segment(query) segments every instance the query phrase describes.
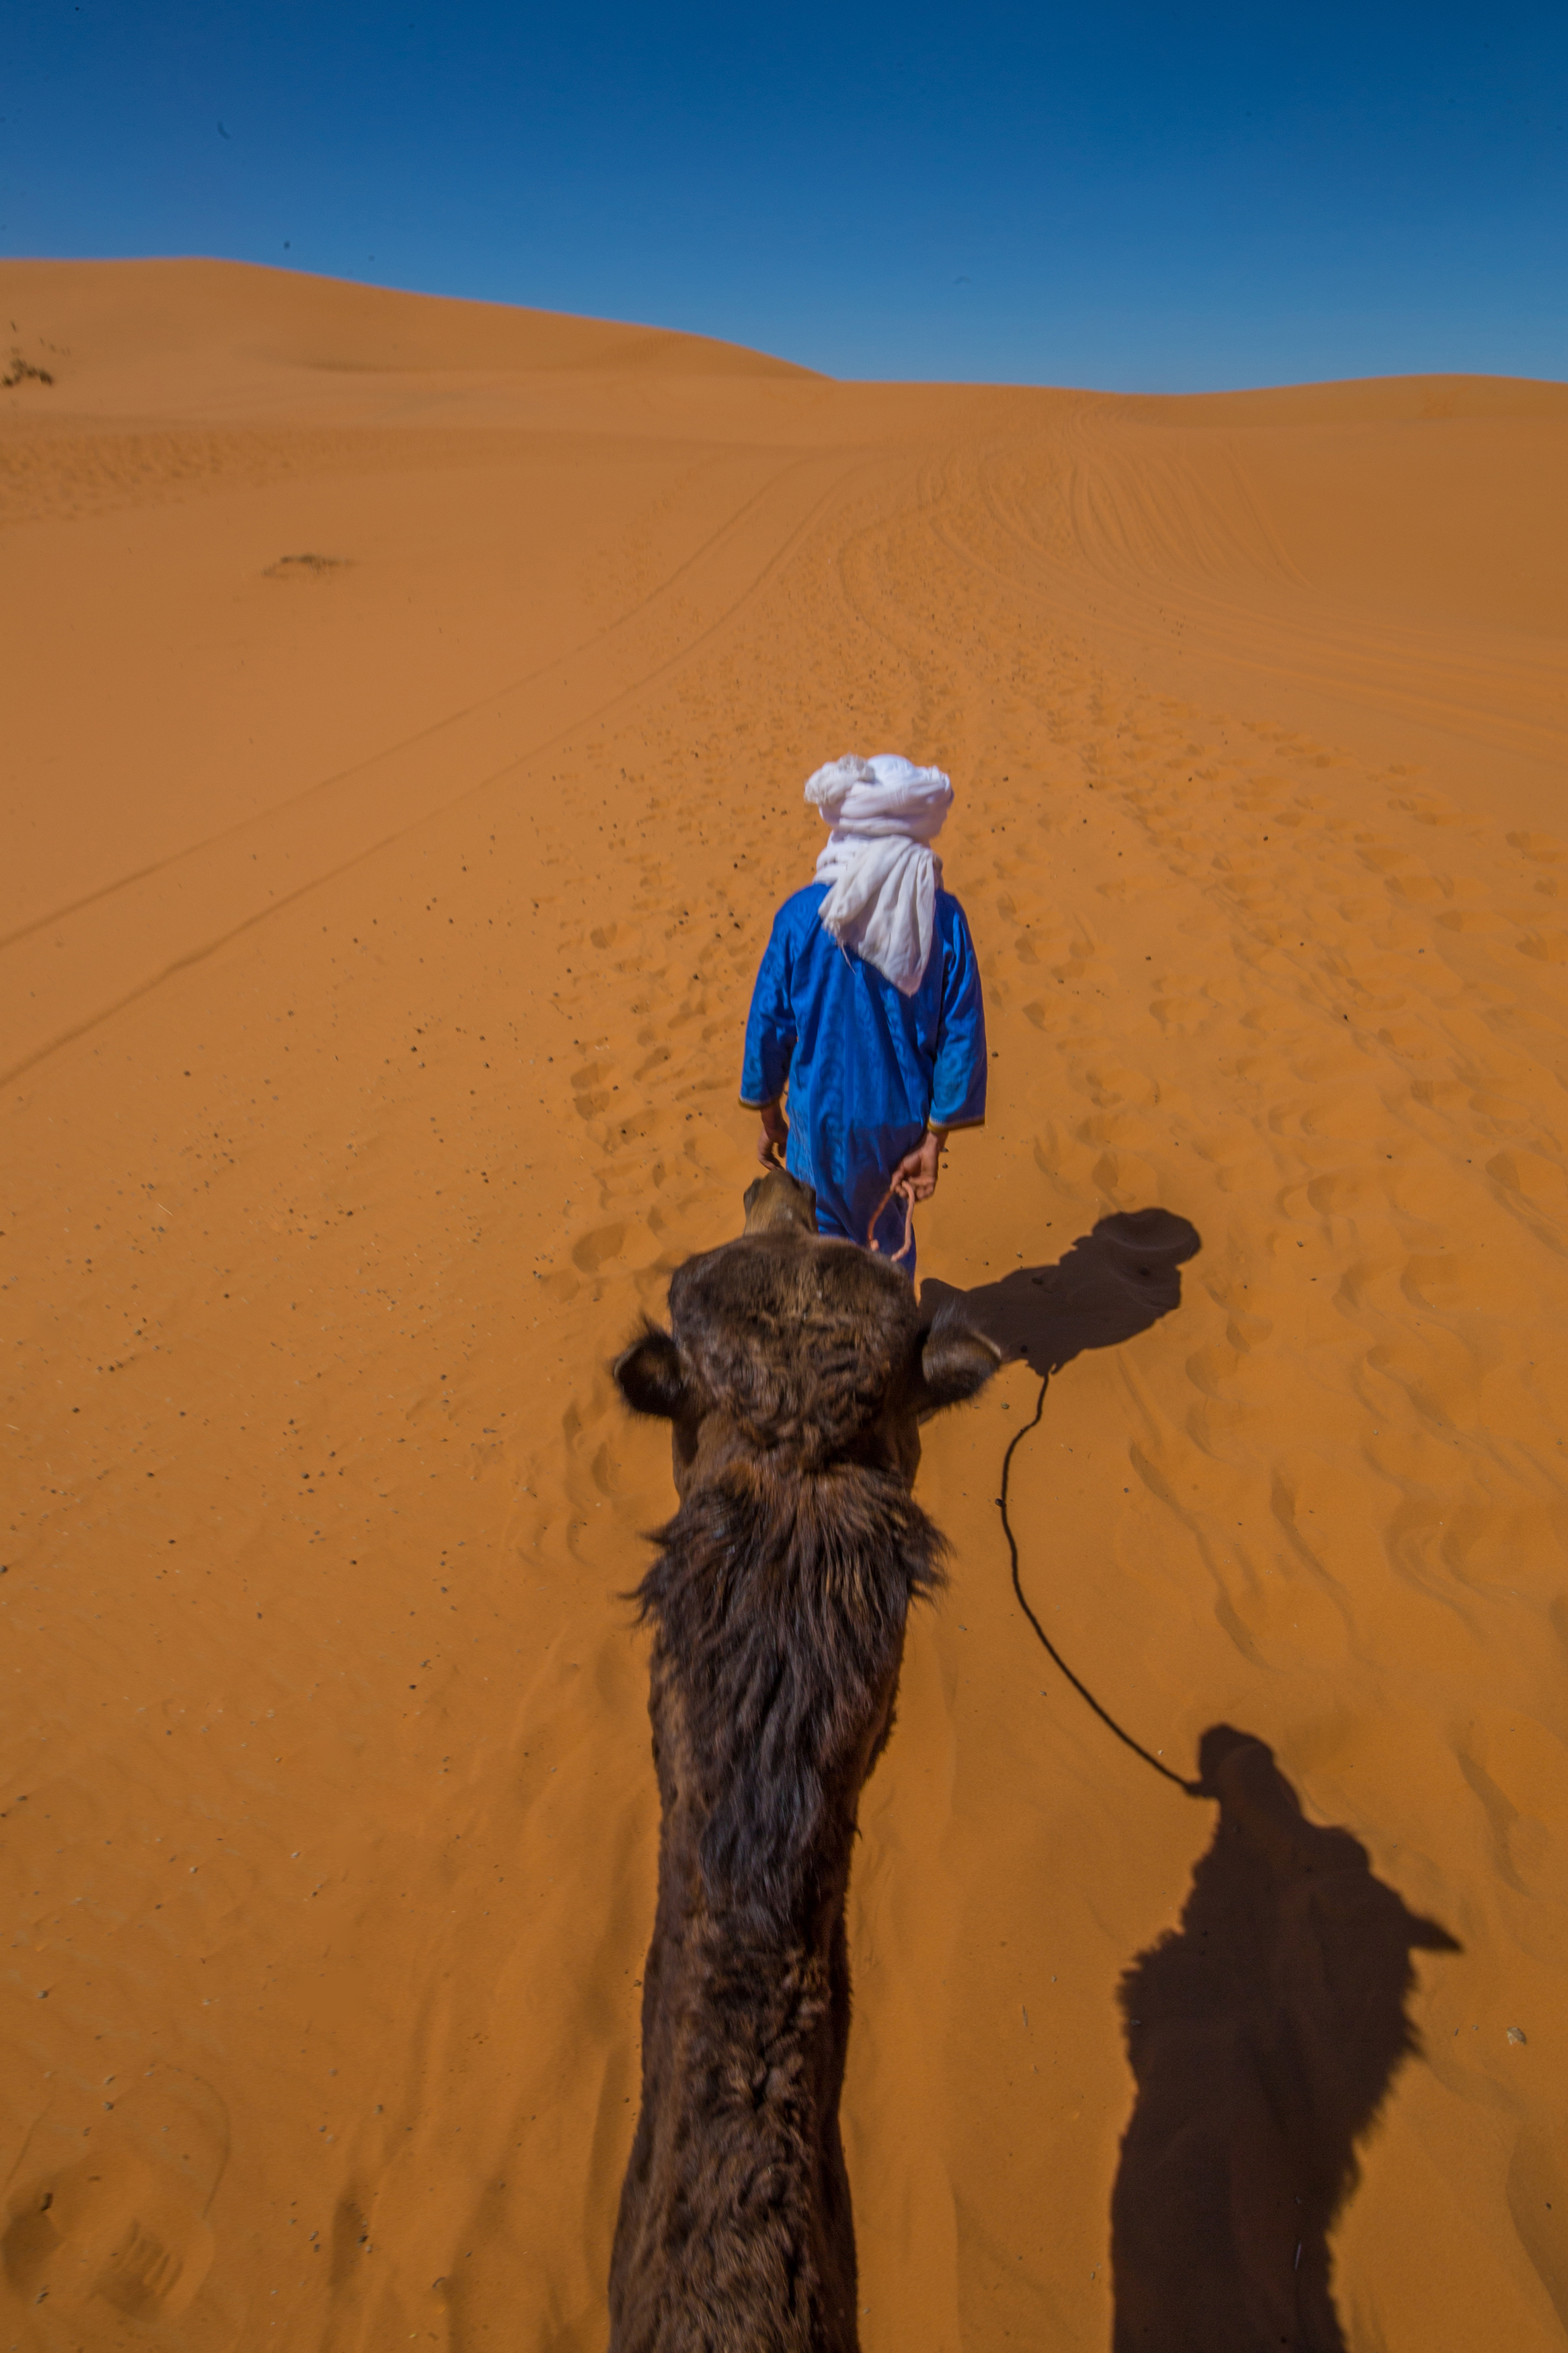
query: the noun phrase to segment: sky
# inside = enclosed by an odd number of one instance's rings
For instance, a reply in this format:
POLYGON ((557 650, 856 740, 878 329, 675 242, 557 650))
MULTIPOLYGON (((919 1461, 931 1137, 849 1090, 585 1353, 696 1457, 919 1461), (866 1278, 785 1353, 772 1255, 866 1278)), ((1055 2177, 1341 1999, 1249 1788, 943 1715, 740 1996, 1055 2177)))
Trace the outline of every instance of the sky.
POLYGON ((1568 7, 1500 1, 1158 6, 1138 0, 958 5, 624 5, 339 1, 25 0, 0 13, 0 254, 67 257, 209 254, 404 288, 678 327, 746 343, 843 377, 995 381, 1176 392, 1429 370, 1568 377, 1568 7))

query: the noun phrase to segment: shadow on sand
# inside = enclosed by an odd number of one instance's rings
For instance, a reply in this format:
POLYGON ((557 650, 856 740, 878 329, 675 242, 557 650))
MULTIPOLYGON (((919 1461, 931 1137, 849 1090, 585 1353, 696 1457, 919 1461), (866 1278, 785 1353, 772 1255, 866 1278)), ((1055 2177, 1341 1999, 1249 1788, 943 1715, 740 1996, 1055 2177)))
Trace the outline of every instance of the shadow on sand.
POLYGON ((920 1291, 921 1314, 929 1321, 944 1303, 962 1301, 964 1319, 996 1343, 1007 1362, 1023 1358, 1041 1378, 1058 1371, 1084 1350, 1116 1345, 1144 1331, 1181 1303, 1181 1265, 1202 1248, 1198 1231, 1187 1219, 1159 1207, 1104 1217, 1055 1264, 1019 1268, 1000 1281, 963 1292, 936 1279, 927 1279, 920 1291))
MULTIPOLYGON (((1137 2099, 1121 2146, 1110 2211, 1117 2353, 1347 2353, 1332 2295, 1329 2230, 1359 2179, 1355 2150, 1418 2038, 1406 2013, 1414 1950, 1458 1951, 1447 1930, 1416 1915, 1372 1872, 1366 1851, 1347 1830, 1310 1824, 1264 1742, 1225 1725, 1204 1735, 1191 1794, 1220 1804, 1213 1841, 1197 1866, 1180 1924, 1125 1972, 1120 1994, 1137 2099)), ((920 1294, 923 1316, 962 1301, 963 1317, 1045 1380, 1083 1350, 1117 1345, 1142 1332, 1181 1303, 1181 1266, 1202 1247, 1196 1229, 1176 1214, 1156 1208, 1105 1217, 1055 1265, 1026 1268, 966 1293, 928 1279, 920 1294)), ((1128 1736, 1081 1683, 1077 1686, 1114 1733, 1168 1778, 1177 1778, 1128 1736)))
POLYGON ((1110 2200, 1116 2353, 1346 2353, 1331 2292, 1328 2230, 1358 2179, 1354 2145, 1371 2125, 1399 2066, 1419 2045, 1405 2007, 1414 1981, 1410 1953, 1461 1949, 1444 1927, 1410 1913, 1397 1894, 1373 1874, 1365 1849, 1344 1829, 1312 1825, 1261 1740, 1218 1725, 1199 1744, 1201 1789, 1221 1806, 1213 1842, 1197 1865, 1179 1927, 1138 1958, 1122 1978, 1121 2000, 1137 2094, 1110 2200))

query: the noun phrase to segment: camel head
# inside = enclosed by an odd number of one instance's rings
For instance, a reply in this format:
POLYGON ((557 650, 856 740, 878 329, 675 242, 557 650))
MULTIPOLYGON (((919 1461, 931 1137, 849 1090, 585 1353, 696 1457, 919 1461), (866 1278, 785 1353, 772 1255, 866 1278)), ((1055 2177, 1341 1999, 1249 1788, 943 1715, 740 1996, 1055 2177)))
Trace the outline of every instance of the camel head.
POLYGON ((687 1261, 670 1278, 668 1331, 649 1324, 616 1362, 614 1377, 633 1410, 671 1422, 676 1484, 681 1496, 742 1458, 786 1477, 820 1473, 850 1462, 892 1472, 911 1482, 920 1459, 919 1423, 977 1393, 1001 1362, 995 1345, 950 1314, 923 1325, 910 1283, 894 1267, 847 1241, 816 1234, 811 1191, 783 1172, 771 1172, 747 1192, 747 1229, 742 1238, 687 1261))
POLYGON ((752 1181, 743 1196, 746 1234, 784 1229, 794 1227, 809 1236, 816 1234, 816 1190, 781 1167, 774 1167, 752 1181))

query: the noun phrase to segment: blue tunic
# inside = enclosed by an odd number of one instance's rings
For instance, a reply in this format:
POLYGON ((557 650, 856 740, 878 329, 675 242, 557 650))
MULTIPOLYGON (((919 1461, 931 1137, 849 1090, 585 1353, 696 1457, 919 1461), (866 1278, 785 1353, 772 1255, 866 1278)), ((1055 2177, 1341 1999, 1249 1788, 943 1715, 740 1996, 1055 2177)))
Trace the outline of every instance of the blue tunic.
MULTIPOLYGON (((927 1126, 971 1126, 984 1120, 987 1061, 980 972, 967 923, 957 899, 939 889, 935 902, 936 939, 919 988, 908 997, 869 964, 840 947, 817 920, 827 889, 813 882, 779 909, 755 984, 746 1033, 741 1102, 758 1110, 789 1089, 787 1167, 816 1190, 818 1229, 867 1245, 869 1223, 900 1161, 919 1144, 927 1126)), ((903 1239, 904 1206, 896 1202, 883 1212, 875 1231, 883 1251, 896 1253, 903 1239)))

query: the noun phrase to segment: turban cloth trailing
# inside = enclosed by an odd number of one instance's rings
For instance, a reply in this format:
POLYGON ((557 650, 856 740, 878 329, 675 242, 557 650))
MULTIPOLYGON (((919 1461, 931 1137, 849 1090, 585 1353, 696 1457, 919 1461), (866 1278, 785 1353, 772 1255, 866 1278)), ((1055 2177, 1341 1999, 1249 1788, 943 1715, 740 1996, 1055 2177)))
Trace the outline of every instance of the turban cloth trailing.
POLYGON ((930 848, 953 800, 951 780, 938 769, 919 767, 900 754, 879 754, 868 760, 847 754, 814 773, 804 792, 831 828, 829 841, 818 858, 815 876, 828 891, 820 911, 820 923, 843 949, 853 949, 905 996, 913 996, 924 976, 935 935, 935 900, 942 875, 941 862, 930 848))

